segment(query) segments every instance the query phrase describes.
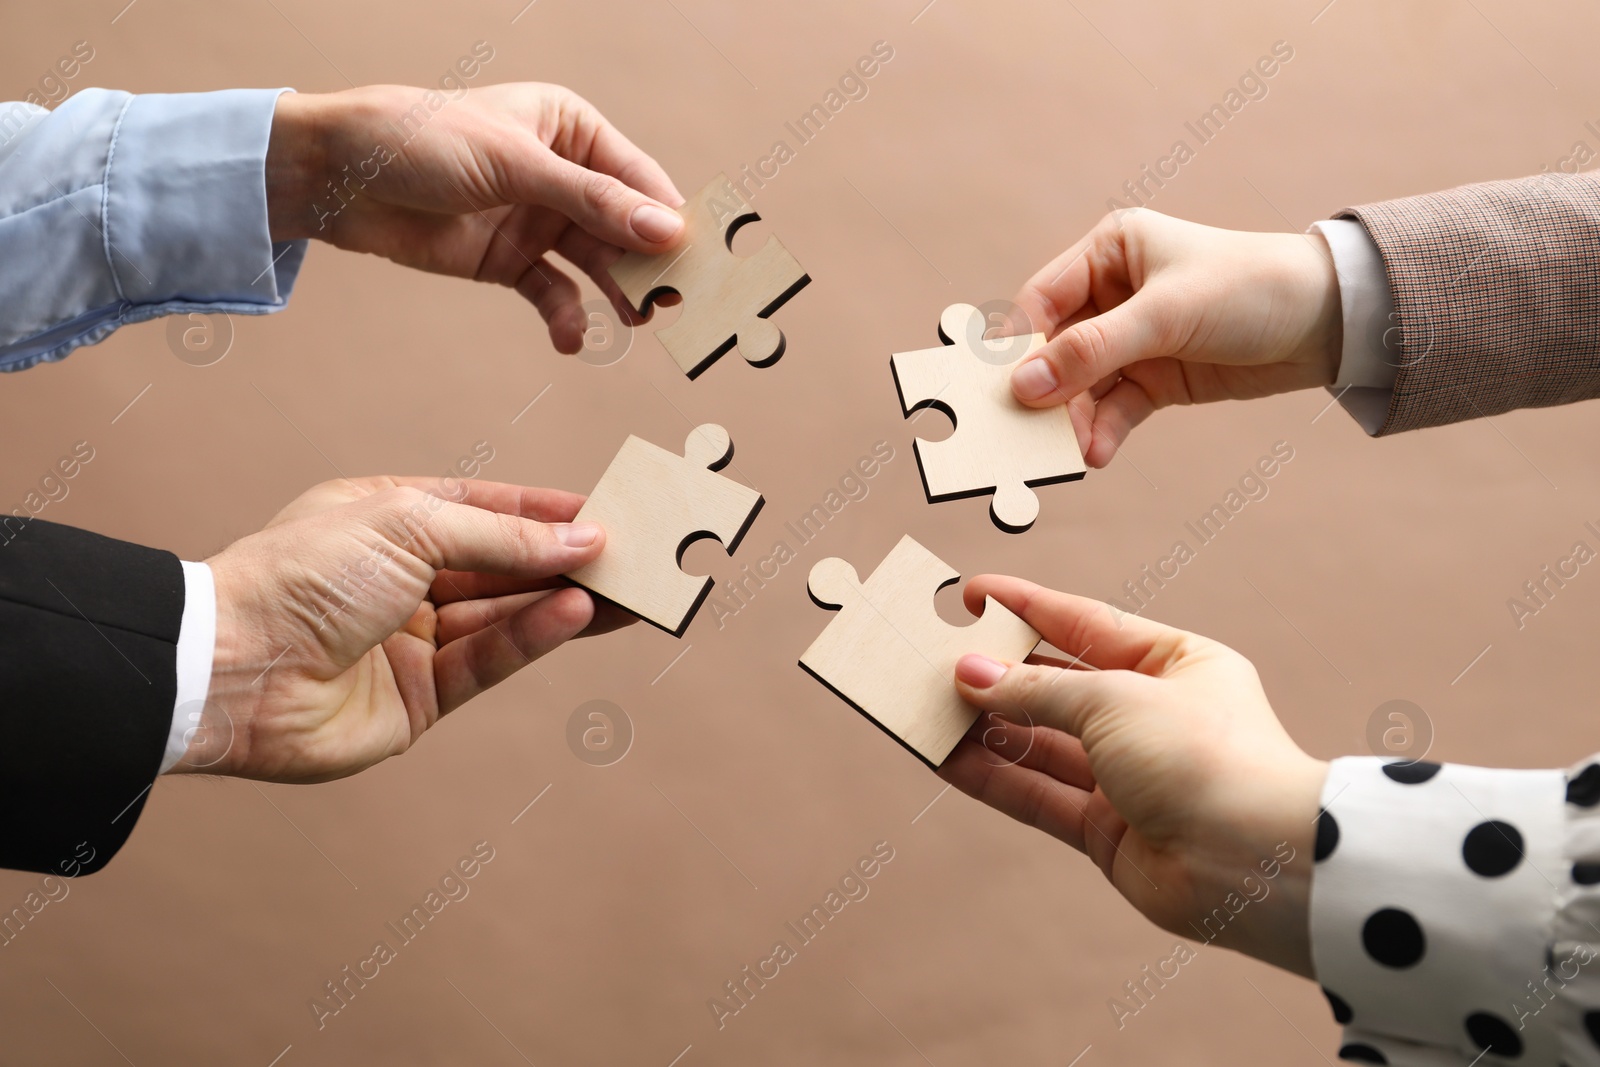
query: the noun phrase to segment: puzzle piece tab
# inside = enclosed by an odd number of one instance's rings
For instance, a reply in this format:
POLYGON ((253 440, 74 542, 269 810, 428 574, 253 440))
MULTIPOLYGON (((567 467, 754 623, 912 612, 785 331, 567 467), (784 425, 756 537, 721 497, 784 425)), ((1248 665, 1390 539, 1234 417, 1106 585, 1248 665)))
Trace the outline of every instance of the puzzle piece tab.
POLYGON ((941 347, 895 354, 890 361, 904 415, 929 406, 947 413, 955 424, 955 432, 943 441, 915 440, 915 450, 928 501, 935 502, 992 493, 991 516, 996 525, 1012 534, 1027 531, 1038 517, 1039 502, 1032 487, 1083 478, 1087 471, 1066 406, 1030 410, 1013 397, 1009 383, 1011 368, 1046 343, 1044 334, 985 339, 983 314, 970 304, 955 304, 945 309, 940 322, 941 347))
POLYGON ((724 175, 720 175, 680 208, 687 227, 678 247, 657 255, 626 253, 608 272, 637 311, 645 314, 656 298, 668 290, 680 294, 683 302, 679 319, 657 333, 659 341, 691 380, 736 344, 747 361, 761 368, 779 360, 785 349, 783 332, 767 317, 809 282, 809 275, 774 236, 752 257, 739 257, 730 250, 734 233, 745 224, 760 218, 724 175))
POLYGON ((688 576, 679 568, 684 550, 693 542, 709 536, 721 541, 731 555, 763 505, 761 493, 717 473, 732 459, 733 446, 725 428, 706 423, 689 432, 682 457, 630 434, 574 521, 598 521, 606 532, 607 542, 599 558, 567 575, 573 582, 680 637, 712 587, 713 578, 688 576))
POLYGON ((953 684, 955 664, 964 653, 979 653, 1007 662, 1021 662, 1040 641, 1040 634, 990 597, 981 617, 967 626, 950 626, 934 612, 934 593, 959 579, 959 575, 910 536, 904 536, 864 584, 851 564, 839 558, 822 559, 811 570, 807 587, 814 602, 825 608, 839 608, 839 612, 801 657, 800 666, 932 767, 937 768, 977 718, 979 711, 961 699, 953 684))

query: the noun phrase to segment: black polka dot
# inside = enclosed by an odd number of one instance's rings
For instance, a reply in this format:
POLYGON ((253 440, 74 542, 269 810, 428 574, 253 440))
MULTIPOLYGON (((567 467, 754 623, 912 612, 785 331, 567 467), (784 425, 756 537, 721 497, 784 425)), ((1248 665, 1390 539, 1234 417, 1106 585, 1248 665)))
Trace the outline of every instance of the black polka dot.
POLYGON ((1600 802, 1600 764, 1590 764, 1575 777, 1568 780, 1566 798, 1568 802, 1583 807, 1592 807, 1600 802))
POLYGON ((1571 871, 1573 881, 1581 885, 1592 885, 1600 883, 1600 863, 1594 862, 1580 862, 1574 864, 1571 871))
POLYGON ((1414 918, 1406 911, 1394 908, 1386 908, 1373 913, 1365 922, 1362 929, 1362 943, 1368 954, 1380 964, 1397 969, 1409 967, 1417 963, 1424 956, 1425 942, 1423 932, 1414 918))
POLYGON ((1469 869, 1483 877, 1499 877, 1513 870, 1522 861, 1523 837, 1515 827, 1503 821, 1492 820, 1477 824, 1465 837, 1462 848, 1463 859, 1469 869))
POLYGON ((1383 765, 1382 770, 1385 775, 1394 781, 1402 784, 1413 785, 1424 783, 1434 777, 1441 769, 1441 764, 1425 761, 1410 762, 1402 761, 1383 765))
POLYGON ((1596 1045, 1600 1045, 1600 1011, 1586 1011, 1583 1016, 1583 1024, 1590 1038, 1596 1045))
POLYGON ((1350 1023, 1353 1017, 1353 1013, 1348 1003, 1336 994, 1324 987, 1322 991, 1328 1002, 1336 1021, 1342 1025, 1350 1023))
POLYGON ((1338 1054, 1339 1058, 1346 1061, 1385 1065, 1389 1062, 1382 1052, 1368 1045, 1355 1043, 1342 1046, 1338 1054))
POLYGON ((1465 1027, 1469 1036, 1479 1049, 1488 1051, 1500 1057, 1515 1058, 1523 1054, 1523 1043, 1511 1026, 1498 1016, 1484 1012, 1474 1012, 1465 1019, 1465 1027))
POLYGON ((1314 849, 1314 862, 1319 862, 1331 855, 1338 843, 1340 835, 1338 824, 1332 815, 1325 809, 1319 812, 1314 849))

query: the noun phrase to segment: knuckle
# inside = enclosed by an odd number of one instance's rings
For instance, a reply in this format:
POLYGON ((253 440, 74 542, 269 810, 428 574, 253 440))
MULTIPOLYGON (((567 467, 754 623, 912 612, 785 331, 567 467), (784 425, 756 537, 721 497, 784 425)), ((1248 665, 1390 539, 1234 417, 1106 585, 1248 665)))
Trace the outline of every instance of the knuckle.
MULTIPOLYGON (((328 493, 348 494, 350 487, 350 479, 328 479, 313 486, 310 492, 319 494, 328 493)), ((357 485, 362 484, 367 479, 355 479, 357 485)))
POLYGON ((1153 214, 1149 209, 1135 206, 1116 209, 1105 216, 1100 225, 1101 237, 1114 240, 1124 233, 1137 232, 1144 224, 1147 216, 1153 214))
POLYGON ((1053 672, 1051 668, 1028 665, 1020 665, 1012 668, 1008 673, 1009 686, 1006 695, 1008 704, 1015 709, 1029 714, 1041 708, 1045 700, 1050 676, 1053 672))
POLYGON ((359 511, 352 513, 363 533, 362 538, 377 538, 374 548, 392 556, 396 552, 414 557, 431 566, 438 566, 442 556, 438 531, 433 528, 438 511, 447 501, 413 486, 391 486, 375 492, 353 504, 359 511), (391 547, 379 549, 385 544, 391 547))
POLYGON ((555 540, 549 526, 544 523, 503 514, 500 521, 519 559, 541 559, 549 555, 555 546, 555 540))
POLYGON ((543 83, 543 87, 563 107, 571 111, 592 113, 596 111, 593 105, 585 97, 568 87, 549 83, 543 83))
POLYGON ((418 488, 410 486, 394 486, 380 490, 368 498, 368 504, 386 519, 393 520, 401 519, 418 508, 424 506, 428 495, 418 488))
POLYGON ((558 129, 563 126, 569 114, 580 109, 581 99, 571 89, 558 84, 542 82, 527 83, 531 93, 529 99, 533 102, 530 110, 547 124, 558 129))
POLYGON ((588 211, 596 215, 609 215, 623 206, 628 194, 620 182, 611 177, 593 172, 586 172, 580 179, 581 186, 580 191, 582 201, 588 211))
POLYGON ((384 490, 374 495, 371 499, 388 533, 397 544, 417 551, 431 559, 433 542, 429 535, 429 521, 444 501, 415 487, 401 486, 384 490))
POLYGON ((1148 208, 1136 207, 1118 209, 1113 215, 1118 228, 1130 234, 1141 235, 1147 232, 1151 226, 1157 225, 1169 217, 1148 208))
POLYGON ((1059 364, 1058 369, 1074 379, 1087 375, 1090 381, 1097 380, 1110 369, 1110 351, 1108 339, 1103 325, 1095 318, 1089 318, 1073 326, 1062 335, 1062 342, 1057 348, 1055 354, 1059 364))
POLYGON ((434 495, 418 487, 412 486, 397 486, 383 492, 392 496, 396 506, 408 512, 427 507, 431 504, 436 505, 438 501, 434 495))
POLYGON ((1128 207, 1124 207, 1113 210, 1104 215, 1097 226, 1097 230, 1114 232, 1124 227, 1130 219, 1136 217, 1139 209, 1128 207))
POLYGON ((1052 800, 1051 789, 1043 779, 1030 779, 1019 802, 1016 819, 1026 825, 1038 826, 1052 800))
POLYGON ((651 176, 649 167, 645 158, 635 157, 630 159, 616 170, 616 178, 627 187, 642 189, 651 176))

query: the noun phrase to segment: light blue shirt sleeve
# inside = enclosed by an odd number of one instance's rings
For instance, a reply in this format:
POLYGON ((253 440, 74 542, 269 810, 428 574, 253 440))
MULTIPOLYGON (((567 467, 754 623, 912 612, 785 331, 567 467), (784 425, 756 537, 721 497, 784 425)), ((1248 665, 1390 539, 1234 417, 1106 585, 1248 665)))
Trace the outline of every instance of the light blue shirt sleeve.
POLYGON ((79 346, 100 341, 120 326, 175 313, 265 314, 284 307, 304 257, 306 241, 272 243, 267 218, 264 159, 279 89, 167 95, 84 89, 50 112, 23 103, 0 103, 0 371, 18 370, 63 357, 79 346))

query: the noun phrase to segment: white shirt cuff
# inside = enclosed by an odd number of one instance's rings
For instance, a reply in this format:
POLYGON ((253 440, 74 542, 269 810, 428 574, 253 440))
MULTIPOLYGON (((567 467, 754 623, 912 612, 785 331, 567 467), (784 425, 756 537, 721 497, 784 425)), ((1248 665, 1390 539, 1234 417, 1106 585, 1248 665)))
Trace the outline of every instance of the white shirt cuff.
POLYGON ((1342 313, 1343 339, 1339 372, 1331 391, 1368 434, 1376 433, 1385 418, 1399 369, 1398 326, 1392 294, 1380 254, 1363 226, 1352 219, 1318 221, 1310 227, 1327 241, 1339 283, 1342 313))
POLYGON ((185 597, 176 655, 177 689, 165 752, 159 773, 165 773, 177 764, 187 750, 195 731, 201 724, 201 715, 208 693, 213 661, 216 627, 216 602, 213 576, 208 565, 202 562, 181 561, 185 583, 185 597))

